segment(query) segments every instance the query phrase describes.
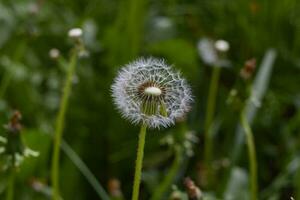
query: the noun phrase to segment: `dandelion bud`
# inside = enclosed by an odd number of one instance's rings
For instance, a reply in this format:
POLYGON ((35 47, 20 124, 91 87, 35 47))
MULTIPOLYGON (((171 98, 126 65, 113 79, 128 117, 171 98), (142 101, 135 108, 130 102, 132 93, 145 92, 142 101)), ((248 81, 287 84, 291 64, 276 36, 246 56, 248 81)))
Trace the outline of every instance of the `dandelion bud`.
POLYGON ((56 60, 60 55, 60 51, 58 49, 54 48, 50 50, 49 53, 49 57, 54 60, 56 60))
POLYGON ((215 46, 216 50, 217 50, 221 52, 226 52, 228 51, 230 47, 228 42, 224 40, 218 40, 215 42, 215 46))
POLYGON ((202 193, 200 189, 196 186, 193 180, 188 177, 186 179, 185 177, 184 184, 189 197, 189 199, 198 200, 200 200, 202 197, 202 193))
POLYGON ((43 191, 41 190, 45 187, 44 183, 43 183, 40 181, 36 179, 32 179, 31 181, 30 179, 30 184, 33 189, 38 192, 43 191))
POLYGON ((115 198, 119 198, 123 196, 121 189, 121 184, 119 180, 115 178, 113 178, 109 180, 108 185, 108 190, 110 195, 115 198))
POLYGON ((74 29, 70 29, 68 33, 68 36, 73 39, 77 39, 81 37, 82 35, 82 29, 80 28, 72 28, 74 29))
POLYGON ((175 123, 176 119, 183 117, 189 109, 192 100, 191 91, 188 85, 179 73, 173 71, 171 67, 165 64, 163 60, 152 58, 147 59, 140 59, 125 66, 119 73, 112 86, 112 94, 114 102, 124 117, 136 124, 144 123, 150 128, 154 128, 167 127, 175 123))
POLYGON ((247 80, 251 78, 255 70, 256 66, 256 59, 254 58, 251 59, 246 61, 243 68, 242 68, 240 72, 240 76, 245 80, 247 80))
POLYGON ((20 112, 19 111, 15 111, 12 116, 10 121, 8 125, 5 126, 5 127, 10 133, 14 134, 14 135, 19 133, 20 132, 22 127, 19 121, 21 120, 22 116, 20 112))
POLYGON ((4 143, 3 147, 0 147, 0 153, 4 154, 8 159, 7 159, 9 163, 7 164, 10 166, 19 166, 22 161, 23 161, 25 157, 34 156, 38 156, 38 152, 33 151, 25 146, 21 137, 21 131, 22 127, 20 123, 21 118, 21 114, 19 111, 15 111, 9 122, 5 127, 7 131, 6 132, 6 137, 1 139, 1 142, 4 143))

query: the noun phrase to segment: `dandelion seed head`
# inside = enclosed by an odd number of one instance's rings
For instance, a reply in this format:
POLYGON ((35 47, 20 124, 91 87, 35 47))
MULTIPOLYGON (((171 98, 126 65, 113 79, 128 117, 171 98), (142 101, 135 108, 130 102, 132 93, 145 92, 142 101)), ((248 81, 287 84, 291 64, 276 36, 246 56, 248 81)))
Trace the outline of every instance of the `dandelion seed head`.
POLYGON ((50 58, 55 60, 56 59, 60 56, 60 51, 57 49, 56 48, 52 48, 49 52, 49 56, 50 58))
POLYGON ((191 90, 186 81, 181 77, 180 73, 176 72, 162 60, 151 58, 146 59, 140 59, 124 66, 119 72, 118 76, 116 77, 112 86, 112 95, 116 106, 124 118, 128 119, 135 124, 140 124, 145 123, 150 128, 154 128, 167 127, 175 123, 176 119, 184 117, 188 110, 189 111, 192 100, 191 90))
POLYGON ((77 39, 81 37, 82 35, 82 29, 80 28, 73 28, 69 30, 68 35, 70 38, 77 39))
POLYGON ((215 41, 208 38, 203 38, 198 41, 197 46, 199 56, 200 56, 204 63, 210 66, 217 67, 229 67, 231 66, 231 62, 225 58, 224 57, 225 53, 229 50, 230 46, 228 42, 224 40, 219 40, 215 41))
POLYGON ((204 38, 200 40, 199 41, 197 44, 198 51, 200 56, 205 63, 209 65, 213 65, 217 62, 218 58, 217 54, 213 46, 213 41, 209 39, 205 38, 204 38))
POLYGON ((226 52, 228 51, 230 47, 228 42, 224 40, 217 40, 215 43, 215 47, 218 51, 222 52, 226 52))

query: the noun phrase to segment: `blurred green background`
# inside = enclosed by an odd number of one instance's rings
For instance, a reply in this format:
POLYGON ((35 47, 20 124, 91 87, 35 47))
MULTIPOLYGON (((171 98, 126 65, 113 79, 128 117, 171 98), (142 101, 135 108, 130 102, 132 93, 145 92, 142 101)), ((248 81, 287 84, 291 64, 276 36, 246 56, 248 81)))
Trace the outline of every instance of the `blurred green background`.
MULTIPOLYGON (((195 101, 186 121, 180 122, 174 127, 157 131, 151 131, 147 136, 145 154, 141 199, 148 199, 162 187, 166 188, 158 199, 169 199, 172 192, 171 185, 176 184, 179 190, 184 190, 183 177, 190 176, 205 194, 210 199, 248 199, 248 169, 247 150, 244 142, 238 149, 239 135, 235 134, 239 119, 226 102, 229 93, 236 84, 240 70, 248 59, 256 57, 258 72, 265 54, 271 47, 276 55, 273 70, 263 76, 270 76, 269 85, 252 123, 257 150, 259 189, 260 199, 287 199, 291 197, 300 198, 300 157, 299 153, 300 99, 300 2, 296 0, 151 0, 49 0, 0 0, 0 120, 1 126, 7 123, 14 109, 20 110, 23 116, 23 137, 29 147, 40 152, 40 157, 27 159, 22 165, 19 171, 16 184, 16 199, 49 199, 46 188, 50 185, 50 173, 52 146, 51 135, 54 131, 54 126, 66 72, 62 59, 53 59, 49 57, 49 51, 54 48, 58 49, 62 58, 68 61, 73 42, 69 39, 67 33, 72 28, 80 26, 83 30, 83 39, 88 55, 81 58, 78 62, 66 118, 64 138, 88 167, 107 192, 113 197, 119 181, 124 199, 130 199, 138 134, 138 128, 122 118, 112 103, 110 87, 120 67, 141 56, 152 56, 162 58, 181 71, 191 85, 195 101), (203 132, 208 90, 212 67, 205 64, 200 57, 197 45, 201 38, 226 39, 231 45, 226 57, 231 63, 231 67, 222 69, 216 108, 217 125, 213 140, 213 165, 214 177, 211 185, 205 184, 205 170, 203 166, 203 132), (36 181, 43 183, 42 189, 33 187, 36 181), (166 174, 171 171, 171 181, 165 181, 166 174), (176 146, 182 147, 178 154, 176 146)), ((62 196, 66 200, 101 199, 68 156, 62 151, 60 179, 62 196)), ((6 183, 6 174, 4 170, 0 175, 0 199, 4 198, 6 183)))

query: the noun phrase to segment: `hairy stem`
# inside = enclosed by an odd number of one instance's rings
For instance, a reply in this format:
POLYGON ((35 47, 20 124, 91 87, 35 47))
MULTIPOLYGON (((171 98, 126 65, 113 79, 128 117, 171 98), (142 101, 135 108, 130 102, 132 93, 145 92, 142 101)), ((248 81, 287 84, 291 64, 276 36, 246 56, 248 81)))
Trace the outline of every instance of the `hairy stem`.
POLYGON ((72 81, 75 70, 77 58, 77 52, 75 49, 72 53, 67 73, 66 81, 63 90, 63 95, 60 104, 60 106, 57 118, 56 123, 54 138, 52 161, 52 167, 51 171, 53 191, 53 195, 52 199, 54 200, 58 200, 60 199, 59 190, 59 166, 60 152, 60 148, 63 130, 64 128, 65 114, 67 109, 69 97, 71 91, 72 81))
POLYGON ((256 158, 255 145, 252 131, 247 119, 244 111, 242 111, 240 116, 241 124, 244 130, 246 135, 246 139, 248 150, 249 161, 250 173, 250 182, 251 196, 251 200, 257 200, 257 163, 256 158))
MULTIPOLYGON (((211 79, 210 83, 208 96, 206 113, 204 127, 204 156, 205 164, 209 166, 211 161, 212 147, 211 124, 212 125, 214 115, 215 111, 215 107, 219 81, 221 68, 219 67, 214 67, 213 70, 211 79)), ((211 167, 208 167, 208 171, 209 169, 211 167)))
POLYGON ((139 191, 141 179, 142 171, 142 165, 143 161, 144 149, 146 135, 146 131, 147 127, 146 124, 142 124, 139 135, 138 147, 137 152, 137 157, 135 167, 134 183, 133 186, 132 200, 138 200, 139 198, 139 191))

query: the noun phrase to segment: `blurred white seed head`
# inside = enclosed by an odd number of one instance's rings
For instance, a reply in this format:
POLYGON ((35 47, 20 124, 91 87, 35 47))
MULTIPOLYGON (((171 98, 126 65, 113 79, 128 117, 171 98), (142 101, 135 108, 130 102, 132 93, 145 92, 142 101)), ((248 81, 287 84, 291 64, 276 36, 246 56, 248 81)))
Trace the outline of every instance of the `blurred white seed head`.
POLYGON ((216 50, 217 50, 221 52, 227 52, 229 50, 230 46, 228 42, 224 40, 218 40, 215 42, 215 46, 216 50))
POLYGON ((200 42, 197 43, 197 47, 199 54, 203 61, 205 63, 209 65, 213 65, 217 62, 218 58, 217 54, 212 44, 213 43, 212 40, 205 38, 202 39, 198 41, 200 42))
POLYGON ((229 50, 229 43, 223 40, 214 41, 214 40, 207 38, 203 38, 198 41, 197 46, 198 51, 199 55, 204 63, 210 66, 215 67, 230 67, 231 65, 230 61, 225 58, 227 57, 224 57, 225 53, 229 50))
POLYGON ((74 29, 70 29, 68 33, 68 36, 73 39, 77 39, 81 37, 83 32, 82 33, 82 29, 80 28, 72 28, 74 29))
POLYGON ((191 90, 187 83, 178 72, 176 72, 162 60, 151 58, 146 59, 139 59, 124 66, 119 72, 118 76, 116 77, 112 86, 112 94, 114 102, 124 118, 128 119, 135 124, 145 123, 150 128, 154 128, 167 127, 175 123, 175 119, 184 117, 187 111, 189 111, 192 100, 191 90))
POLYGON ((60 56, 60 51, 57 49, 56 48, 52 48, 49 52, 49 56, 50 58, 55 60, 56 59, 60 56))

